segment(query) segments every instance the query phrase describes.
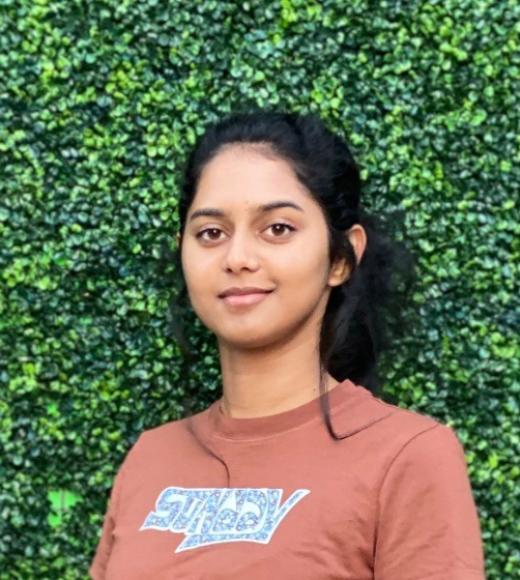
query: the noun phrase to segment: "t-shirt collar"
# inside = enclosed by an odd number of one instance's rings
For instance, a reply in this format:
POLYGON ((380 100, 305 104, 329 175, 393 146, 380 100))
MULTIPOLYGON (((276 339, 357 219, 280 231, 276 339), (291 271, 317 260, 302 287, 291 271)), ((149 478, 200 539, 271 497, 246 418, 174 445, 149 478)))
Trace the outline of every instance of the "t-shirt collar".
MULTIPOLYGON (((231 439, 253 439, 267 437, 297 428, 311 421, 319 419, 322 415, 320 396, 310 401, 292 409, 271 415, 251 418, 236 418, 225 415, 222 411, 220 406, 222 398, 218 399, 208 408, 207 418, 210 435, 231 439)), ((331 415, 346 403, 355 394, 355 390, 359 388, 348 378, 334 386, 328 393, 331 415)))

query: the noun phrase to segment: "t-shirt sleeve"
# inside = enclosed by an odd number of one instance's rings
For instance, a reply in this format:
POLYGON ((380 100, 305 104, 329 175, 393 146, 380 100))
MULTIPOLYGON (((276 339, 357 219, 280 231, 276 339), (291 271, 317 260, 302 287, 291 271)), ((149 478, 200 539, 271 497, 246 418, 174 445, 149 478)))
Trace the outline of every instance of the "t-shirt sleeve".
POLYGON ((479 518, 471 487, 463 448, 454 430, 440 423, 416 435, 403 446, 388 468, 380 488, 374 562, 374 580, 485 580, 484 557, 479 518))
POLYGON ((113 532, 115 525, 119 501, 124 479, 130 456, 133 454, 138 442, 137 441, 127 454, 115 477, 108 503, 108 507, 105 515, 100 539, 98 543, 96 551, 89 570, 90 577, 94 580, 104 580, 107 566, 113 546, 113 532))

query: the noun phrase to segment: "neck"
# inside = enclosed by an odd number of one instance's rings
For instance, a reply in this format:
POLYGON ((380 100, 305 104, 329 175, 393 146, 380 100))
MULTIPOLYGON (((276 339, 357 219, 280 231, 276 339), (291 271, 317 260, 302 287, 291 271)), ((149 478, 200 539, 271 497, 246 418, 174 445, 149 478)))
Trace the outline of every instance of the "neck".
MULTIPOLYGON (((315 353, 315 345, 304 341, 299 346, 292 345, 267 351, 263 350, 237 351, 220 344, 223 387, 223 392, 220 404, 223 414, 235 418, 251 418, 271 415, 284 412, 304 404, 320 396, 319 383, 319 361, 315 353)), ((324 373, 325 392, 330 390, 339 383, 330 374, 324 373)))

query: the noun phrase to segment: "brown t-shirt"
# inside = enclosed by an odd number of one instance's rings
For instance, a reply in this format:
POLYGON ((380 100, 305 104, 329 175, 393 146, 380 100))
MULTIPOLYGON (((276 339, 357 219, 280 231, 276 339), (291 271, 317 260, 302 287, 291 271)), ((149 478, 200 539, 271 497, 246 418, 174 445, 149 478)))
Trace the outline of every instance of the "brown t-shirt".
POLYGON ((343 439, 333 440, 322 418, 319 398, 288 411, 265 417, 238 419, 222 414, 217 401, 201 413, 144 432, 128 453, 116 477, 98 548, 90 569, 93 580, 239 579, 256 580, 481 580, 485 578, 480 523, 469 480, 463 448, 454 430, 432 418, 382 401, 365 388, 346 379, 329 392, 333 428, 343 439))

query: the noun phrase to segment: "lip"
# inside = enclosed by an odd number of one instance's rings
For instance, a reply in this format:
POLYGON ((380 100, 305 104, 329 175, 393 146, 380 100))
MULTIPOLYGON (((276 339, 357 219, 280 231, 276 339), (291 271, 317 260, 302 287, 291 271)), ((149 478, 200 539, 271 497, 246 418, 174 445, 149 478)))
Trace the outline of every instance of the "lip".
POLYGON ((274 291, 264 292, 252 292, 244 294, 232 294, 221 298, 227 305, 232 306, 248 306, 256 304, 264 300, 267 296, 274 291))
POLYGON ((270 292, 274 289, 268 289, 257 287, 241 287, 243 288, 235 287, 231 287, 224 291, 218 296, 222 298, 229 295, 245 295, 245 294, 270 292))

